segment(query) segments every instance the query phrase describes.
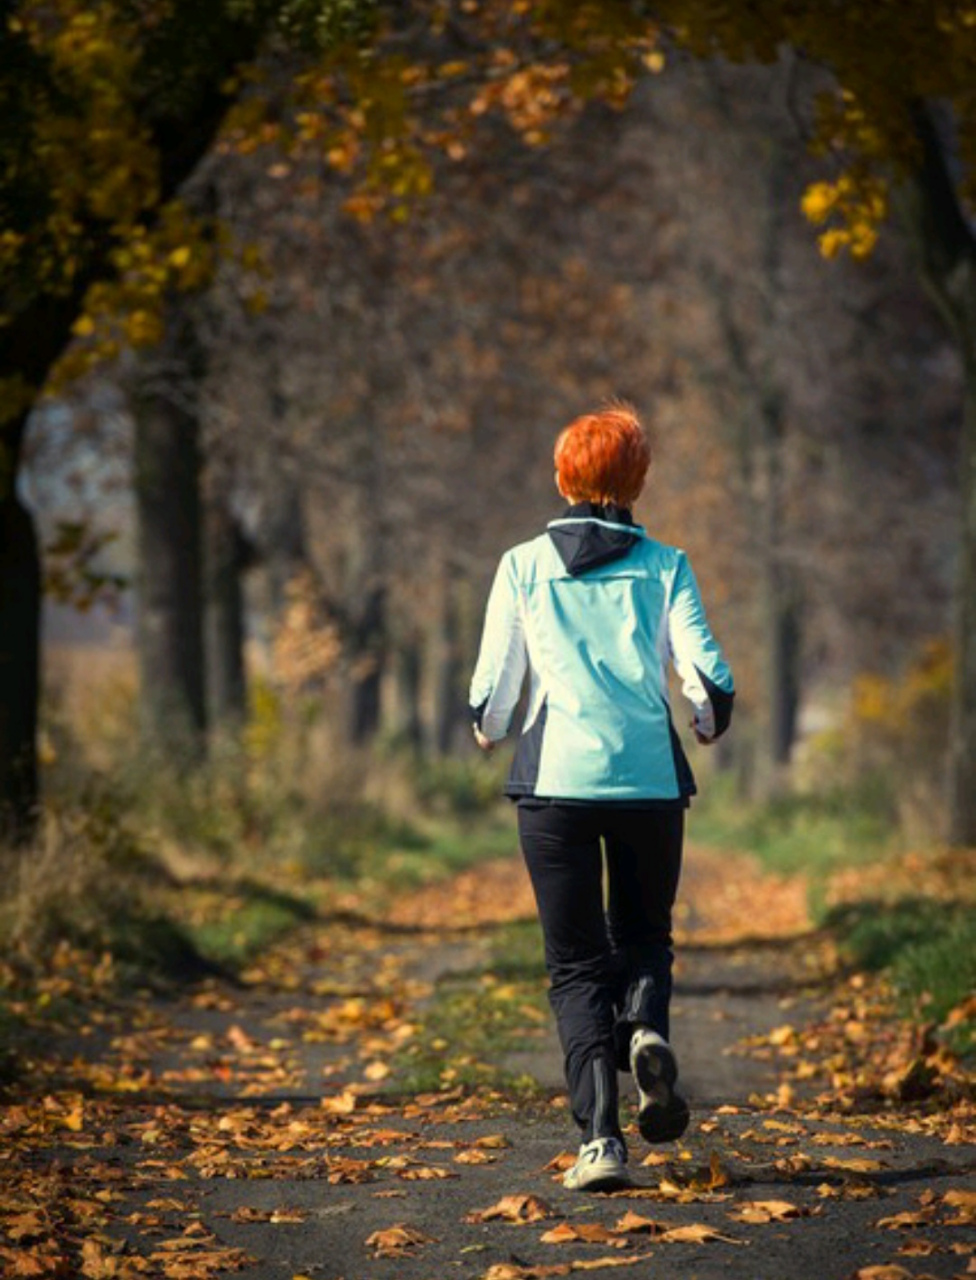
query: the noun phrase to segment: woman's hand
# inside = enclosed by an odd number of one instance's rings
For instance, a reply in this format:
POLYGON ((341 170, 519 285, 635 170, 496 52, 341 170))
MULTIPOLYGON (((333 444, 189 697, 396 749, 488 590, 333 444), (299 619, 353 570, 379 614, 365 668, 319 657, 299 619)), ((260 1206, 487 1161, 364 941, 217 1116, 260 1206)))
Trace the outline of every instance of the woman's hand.
POLYGON ((490 753, 493 749, 495 744, 483 734, 477 725, 472 725, 473 733, 477 744, 485 753, 490 753))

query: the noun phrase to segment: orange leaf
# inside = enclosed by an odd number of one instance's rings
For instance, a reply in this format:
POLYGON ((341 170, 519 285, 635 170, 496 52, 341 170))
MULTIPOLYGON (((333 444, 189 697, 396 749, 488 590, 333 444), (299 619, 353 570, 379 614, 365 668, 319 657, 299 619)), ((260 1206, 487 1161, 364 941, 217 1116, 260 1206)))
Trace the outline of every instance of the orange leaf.
POLYGON ((416 1165, 411 1165, 398 1171, 397 1176, 405 1180, 440 1180, 458 1176, 456 1173, 440 1166, 416 1165))
POLYGON ((406 1224, 398 1224, 388 1228, 374 1232, 366 1240, 366 1245, 372 1249, 377 1257, 399 1257, 429 1243, 436 1243, 435 1239, 419 1229, 406 1224))
POLYGON ((766 1201, 745 1201, 728 1212, 731 1220, 754 1224, 762 1224, 774 1221, 784 1221, 801 1217, 807 1212, 790 1202, 775 1200, 766 1201))
POLYGON ((884 1166, 880 1161, 868 1158, 845 1158, 828 1156, 823 1158, 822 1163, 825 1167, 859 1173, 868 1173, 882 1170, 884 1166))
POLYGON ((348 1090, 334 1096, 323 1098, 320 1104, 321 1110, 329 1115, 344 1115, 351 1114, 356 1108, 358 1099, 356 1094, 348 1090))
POLYGON ((540 1237, 542 1243, 556 1244, 578 1242, 608 1244, 616 1248, 626 1248, 629 1242, 596 1222, 579 1224, 561 1223, 547 1231, 540 1237))
POLYGON ((559 1216, 548 1204, 536 1196, 527 1194, 514 1194, 503 1197, 493 1205, 483 1210, 471 1212, 465 1216, 465 1221, 471 1223, 479 1223, 498 1219, 518 1223, 531 1223, 559 1216))
POLYGON ((454 1156, 454 1162, 466 1165, 480 1165, 494 1162, 497 1158, 486 1151, 472 1148, 460 1151, 454 1156))
POLYGON ((876 1228, 887 1228, 892 1229, 911 1228, 923 1226, 931 1222, 933 1218, 933 1212, 931 1208, 918 1211, 908 1211, 882 1218, 875 1223, 876 1228))
POLYGON ((705 1224, 696 1223, 667 1229, 659 1238, 663 1242, 674 1242, 698 1244, 709 1242, 719 1242, 737 1244, 744 1244, 741 1240, 721 1234, 705 1224))
POLYGON ((652 1219, 644 1217, 632 1211, 627 1211, 615 1224, 614 1230, 618 1232, 635 1233, 645 1233, 653 1235, 659 1235, 668 1229, 665 1225, 652 1219))

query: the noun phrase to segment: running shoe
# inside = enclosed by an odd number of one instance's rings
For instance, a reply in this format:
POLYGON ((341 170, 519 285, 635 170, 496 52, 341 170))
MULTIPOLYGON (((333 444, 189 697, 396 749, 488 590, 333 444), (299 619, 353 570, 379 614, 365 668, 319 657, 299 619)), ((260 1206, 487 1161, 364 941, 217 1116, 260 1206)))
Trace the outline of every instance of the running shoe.
POLYGON ((638 1127, 646 1142, 657 1143, 676 1140, 686 1131, 690 1117, 687 1102, 674 1088, 678 1073, 676 1057, 666 1040, 653 1030, 640 1027, 632 1035, 630 1045, 630 1066, 638 1087, 639 1102, 638 1127))
POLYGON ((629 1187, 632 1183, 626 1166, 627 1154, 623 1143, 615 1137, 598 1137, 582 1145, 575 1163, 563 1176, 564 1186, 571 1190, 608 1191, 629 1187))

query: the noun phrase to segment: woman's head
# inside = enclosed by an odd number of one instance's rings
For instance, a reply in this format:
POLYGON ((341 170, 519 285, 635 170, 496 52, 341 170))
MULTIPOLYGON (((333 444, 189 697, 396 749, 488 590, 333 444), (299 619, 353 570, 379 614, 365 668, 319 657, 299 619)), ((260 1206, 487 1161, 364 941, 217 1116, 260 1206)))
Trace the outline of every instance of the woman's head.
POLYGON ((617 403, 599 412, 582 416, 568 425, 557 437, 554 454, 557 488, 569 502, 591 502, 602 505, 631 506, 642 490, 651 459, 650 445, 635 411, 629 404, 617 403))

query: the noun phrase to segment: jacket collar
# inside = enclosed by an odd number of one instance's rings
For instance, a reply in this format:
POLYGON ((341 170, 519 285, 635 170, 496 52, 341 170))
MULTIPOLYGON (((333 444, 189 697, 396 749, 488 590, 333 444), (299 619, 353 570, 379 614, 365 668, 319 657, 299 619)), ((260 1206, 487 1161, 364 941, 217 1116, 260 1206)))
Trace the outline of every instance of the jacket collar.
POLYGON ((562 516, 548 523, 548 532, 568 572, 574 577, 626 555, 643 534, 642 528, 634 523, 630 510, 610 504, 604 506, 588 502, 570 505, 562 516))

